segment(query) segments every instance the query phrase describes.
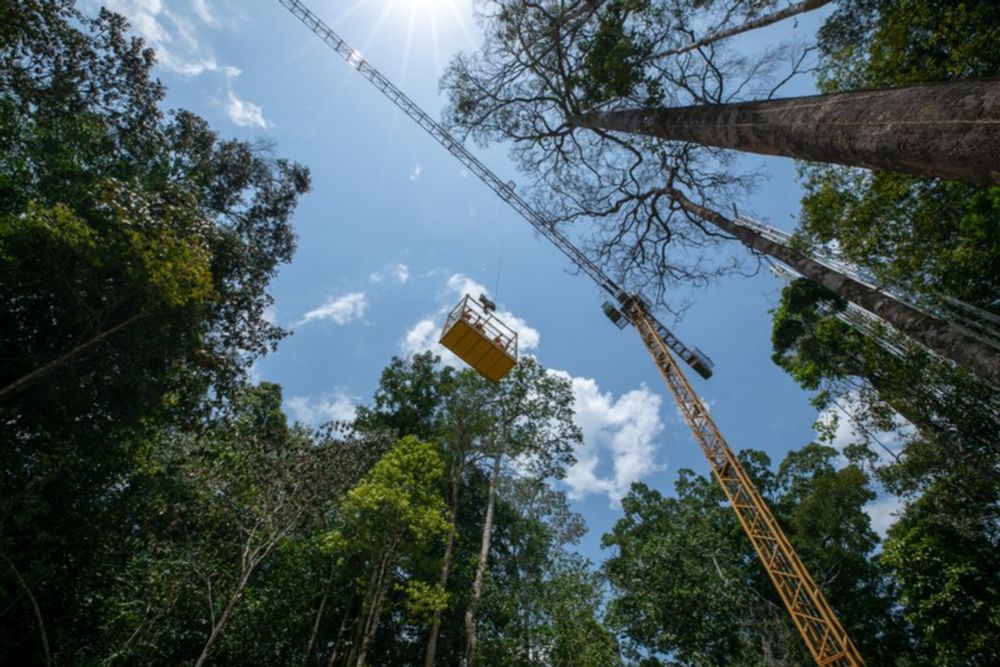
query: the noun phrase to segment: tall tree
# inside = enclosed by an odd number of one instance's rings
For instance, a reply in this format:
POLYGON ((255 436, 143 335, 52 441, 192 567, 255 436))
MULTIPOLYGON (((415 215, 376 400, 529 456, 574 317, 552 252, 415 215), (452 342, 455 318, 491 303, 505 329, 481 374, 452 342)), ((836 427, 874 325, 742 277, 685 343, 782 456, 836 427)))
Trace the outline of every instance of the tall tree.
MULTIPOLYGON (((437 489, 445 468, 436 448, 407 435, 372 469, 366 478, 348 494, 343 506, 345 521, 342 538, 349 541, 347 548, 361 550, 367 562, 367 583, 358 582, 365 590, 358 626, 357 643, 352 650, 350 662, 357 667, 363 667, 373 640, 378 630, 386 596, 390 587, 397 578, 401 557, 406 553, 418 552, 430 544, 439 544, 449 529, 444 501, 437 489)), ((405 582, 414 604, 436 608, 442 604, 444 591, 411 579, 405 582)))
MULTIPOLYGON (((469 368, 458 373, 445 401, 446 418, 442 423, 440 438, 448 460, 448 500, 452 524, 446 538, 438 584, 443 588, 447 588, 451 575, 458 524, 458 513, 464 477, 488 447, 493 424, 488 411, 483 409, 490 404, 493 387, 479 375, 469 368)), ((443 611, 439 609, 433 613, 424 660, 425 667, 433 667, 443 611)))
MULTIPOLYGON (((702 282, 732 267, 714 265, 699 248, 710 246, 715 238, 735 236, 755 249, 801 266, 800 271, 885 318, 917 339, 996 383, 1000 377, 998 353, 957 328, 812 262, 795 250, 770 243, 718 213, 735 201, 735 195, 753 181, 727 169, 727 157, 705 145, 730 145, 708 136, 725 133, 727 113, 755 104, 752 91, 765 85, 776 64, 768 53, 756 59, 731 57, 716 43, 709 52, 665 58, 661 46, 669 42, 662 12, 649 3, 608 3, 588 25, 571 31, 553 30, 552 18, 545 9, 509 1, 484 17, 488 36, 479 56, 457 58, 443 80, 452 100, 446 114, 453 124, 481 140, 509 139, 523 168, 540 183, 538 203, 556 223, 599 218, 596 252, 624 281, 662 291, 679 282, 702 282), (656 114, 662 112, 721 114, 710 122, 691 124, 698 130, 683 136, 652 130, 656 114), (591 118, 630 118, 631 128, 647 135, 630 135, 608 131, 608 123, 592 123, 593 133, 578 130, 578 122, 589 113, 591 118)), ((986 91, 997 84, 986 82, 956 82, 885 92, 889 96, 970 90, 971 121, 993 101, 986 91)), ((821 98, 849 100, 860 114, 880 108, 870 100, 860 103, 861 95, 877 100, 882 93, 868 92, 821 98)), ((849 132, 820 133, 806 123, 809 136, 795 145, 851 139, 849 132)), ((937 118, 948 126, 957 106, 952 103, 937 106, 937 118)), ((900 104, 894 113, 897 120, 909 122, 921 110, 900 104)), ((732 134, 751 133, 760 125, 740 123, 732 134)), ((989 156, 975 167, 976 174, 989 174, 989 156)), ((886 125, 882 137, 894 141, 900 134, 886 125)), ((874 151, 907 166, 883 146, 874 151)), ((990 146, 991 139, 983 136, 974 151, 990 146)), ((977 126, 993 128, 988 112, 977 126)), ((757 136, 748 142, 758 147, 770 141, 757 136)), ((686 127, 683 122, 666 119, 671 129, 686 127)), ((794 60, 786 76, 794 75, 800 60, 794 60)), ((935 160, 948 151, 934 150, 935 160)), ((934 144, 923 140, 920 150, 934 144)))
POLYGON ((790 266, 823 289, 874 314, 914 340, 1000 387, 1000 349, 960 326, 932 315, 899 299, 885 291, 877 289, 813 259, 809 255, 790 245, 781 243, 736 220, 732 220, 718 212, 690 201, 680 191, 674 190, 671 195, 682 209, 712 224, 741 241, 754 250, 768 255, 790 266))
MULTIPOLYGON (((692 37, 691 43, 670 49, 661 55, 679 55, 702 48, 715 42, 749 32, 822 7, 829 4, 833 0, 800 0, 765 14, 757 15, 762 8, 771 9, 766 3, 744 2, 722 3, 729 5, 724 8, 725 21, 721 25, 717 24, 709 34, 699 38, 692 37), (730 27, 725 25, 735 19, 744 21, 730 27)), ((712 5, 712 2, 702 4, 712 5)), ((683 27, 678 28, 683 31, 683 27)))
POLYGON ((475 667, 478 658, 476 617, 487 569, 494 523, 494 510, 505 458, 523 468, 523 473, 538 479, 561 477, 566 466, 572 463, 572 449, 581 439, 581 432, 574 422, 572 408, 573 400, 570 382, 547 371, 531 357, 524 357, 495 388, 486 407, 489 418, 486 452, 492 460, 489 471, 489 480, 480 545, 470 601, 465 613, 466 659, 469 667, 475 667))
POLYGON ((663 139, 826 163, 902 172, 981 185, 1000 183, 1000 174, 993 157, 1000 143, 1000 83, 989 80, 914 85, 906 87, 726 104, 591 112, 569 118, 569 122, 579 127, 648 135, 663 139))
POLYGON ((7 309, 0 331, 0 466, 0 549, 5 555, 0 573, 3 589, 22 591, 3 608, 2 660, 30 664, 42 645, 27 641, 43 618, 52 662, 89 652, 86 636, 97 636, 104 601, 88 587, 113 574, 124 558, 124 545, 114 538, 126 480, 151 433, 168 424, 192 424, 237 391, 250 360, 271 348, 284 334, 262 317, 270 299, 266 288, 278 265, 290 258, 295 246, 289 219, 300 195, 309 188, 308 172, 297 164, 275 159, 246 143, 220 140, 204 121, 184 111, 168 117, 160 109, 163 87, 150 77, 156 55, 130 36, 125 19, 103 10, 95 19, 76 10, 72 2, 19 0, 0 5, 0 219, 0 297, 7 309))
MULTIPOLYGON (((803 231, 815 243, 834 243, 844 258, 869 270, 883 284, 922 296, 934 308, 946 298, 956 298, 980 308, 995 310, 995 298, 1000 286, 1000 189, 915 177, 891 171, 870 172, 831 166, 812 165, 804 170, 803 231)), ((902 86, 928 82, 994 78, 1000 75, 1000 49, 997 45, 996 26, 1000 20, 1000 8, 989 0, 964 1, 960 9, 946 0, 843 0, 819 32, 819 88, 827 93, 902 86)))

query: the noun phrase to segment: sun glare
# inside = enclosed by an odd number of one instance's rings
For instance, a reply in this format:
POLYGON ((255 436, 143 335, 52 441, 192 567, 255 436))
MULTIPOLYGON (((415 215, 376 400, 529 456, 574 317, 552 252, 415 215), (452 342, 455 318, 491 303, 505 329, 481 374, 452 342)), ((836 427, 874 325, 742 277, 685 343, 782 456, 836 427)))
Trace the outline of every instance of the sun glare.
POLYGON ((405 33, 399 50, 402 60, 402 74, 406 71, 413 49, 430 49, 436 67, 440 70, 454 51, 473 49, 476 43, 467 24, 468 10, 473 0, 356 0, 346 7, 334 21, 335 27, 358 13, 375 17, 368 36, 361 46, 361 52, 367 52, 371 46, 386 38, 386 33, 397 32, 391 25, 404 26, 405 33))

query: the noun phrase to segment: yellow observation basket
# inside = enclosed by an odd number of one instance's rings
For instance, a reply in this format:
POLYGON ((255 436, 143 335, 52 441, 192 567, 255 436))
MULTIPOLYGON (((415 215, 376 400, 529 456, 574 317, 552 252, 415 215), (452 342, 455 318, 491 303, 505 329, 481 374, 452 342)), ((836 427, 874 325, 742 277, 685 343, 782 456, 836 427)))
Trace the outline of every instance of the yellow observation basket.
POLYGON ((496 306, 482 295, 477 301, 466 295, 450 313, 445 323, 440 342, 479 373, 494 382, 498 382, 513 368, 517 360, 517 334, 493 314, 496 306))

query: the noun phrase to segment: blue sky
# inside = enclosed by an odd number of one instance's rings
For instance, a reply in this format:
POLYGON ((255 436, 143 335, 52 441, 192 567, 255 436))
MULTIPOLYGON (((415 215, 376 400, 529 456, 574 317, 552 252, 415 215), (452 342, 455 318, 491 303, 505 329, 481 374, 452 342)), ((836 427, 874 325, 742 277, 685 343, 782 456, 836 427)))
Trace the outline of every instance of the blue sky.
MULTIPOLYGON (((521 331, 521 347, 572 380, 586 442, 564 486, 591 528, 579 549, 595 561, 601 560, 600 537, 620 514, 616 501, 632 481, 642 481, 669 494, 678 469, 686 467, 707 475, 707 466, 635 332, 612 327, 599 308, 604 296, 519 217, 274 0, 112 0, 103 4, 130 17, 136 31, 159 50, 158 75, 169 88, 167 107, 189 109, 205 117, 221 135, 273 142, 276 154, 302 162, 312 170, 313 191, 303 199, 294 219, 299 251, 273 284, 275 322, 295 332, 253 370, 259 378, 282 384, 289 416, 310 423, 346 417, 370 396, 389 357, 433 346, 446 311, 466 292, 486 288, 521 331)), ((811 442, 816 414, 804 392, 770 361, 768 309, 775 305, 782 284, 764 270, 754 278, 731 277, 693 295, 695 303, 672 329, 686 343, 699 347, 716 362, 716 376, 705 382, 692 372, 690 377, 733 447, 763 449, 777 462, 787 451, 811 442)), ((440 116, 439 75, 453 54, 474 49, 478 39, 470 0, 309 1, 310 7, 432 116, 440 116)), ((751 157, 744 161, 748 168, 764 166, 768 179, 739 209, 780 228, 793 229, 800 196, 792 161, 751 157)), ((822 13, 755 33, 747 48, 815 31, 822 13)), ((503 146, 473 151, 502 177, 519 180, 503 146)), ((882 529, 894 504, 884 500, 871 508, 882 529)), ((811 93, 811 82, 801 81, 785 93, 811 93)), ((734 243, 728 252, 745 252, 734 243)))

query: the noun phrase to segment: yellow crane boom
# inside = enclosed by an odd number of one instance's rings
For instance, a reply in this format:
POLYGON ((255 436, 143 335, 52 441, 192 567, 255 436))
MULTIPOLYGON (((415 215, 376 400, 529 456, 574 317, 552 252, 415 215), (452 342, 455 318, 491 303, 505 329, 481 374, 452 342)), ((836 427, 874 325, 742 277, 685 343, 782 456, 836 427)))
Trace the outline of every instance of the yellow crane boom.
POLYGON ((709 463, 714 477, 723 490, 813 658, 819 666, 852 667, 863 665, 863 660, 770 510, 662 340, 642 303, 636 300, 626 311, 651 355, 682 414, 709 463))
POLYGON ((603 310, 621 329, 631 323, 638 332, 710 465, 714 478, 719 483, 816 663, 824 667, 859 667, 865 665, 860 655, 756 488, 723 437, 697 394, 690 385, 671 352, 677 355, 706 379, 712 375, 712 362, 696 348, 688 348, 657 320, 642 297, 624 291, 552 224, 518 195, 511 184, 503 181, 474 156, 442 126, 417 105, 299 0, 277 0, 452 154, 566 255, 619 303, 620 311, 606 302, 603 310))

